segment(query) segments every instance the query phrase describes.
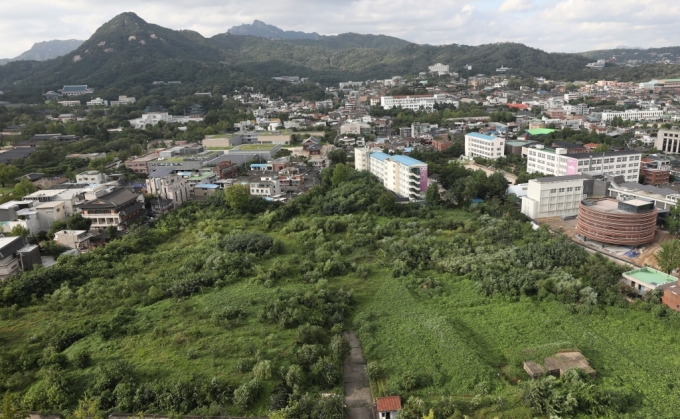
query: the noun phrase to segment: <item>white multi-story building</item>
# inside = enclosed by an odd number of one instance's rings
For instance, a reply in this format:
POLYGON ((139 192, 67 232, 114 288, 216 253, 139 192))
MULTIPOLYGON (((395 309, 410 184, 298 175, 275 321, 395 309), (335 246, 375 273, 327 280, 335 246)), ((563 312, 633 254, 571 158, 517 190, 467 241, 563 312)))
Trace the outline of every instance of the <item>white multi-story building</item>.
POLYGON ((450 74, 449 73, 449 65, 446 65, 439 63, 436 64, 428 67, 430 73, 436 73, 441 76, 442 75, 450 74))
POLYGON ((587 105, 582 103, 578 103, 580 104, 570 105, 564 105, 563 108, 567 114, 580 115, 588 115, 589 113, 589 109, 587 105))
POLYGON ((365 135, 370 134, 371 130, 371 126, 367 123, 359 122, 354 122, 350 123, 343 124, 340 128, 340 135, 365 135))
POLYGON ((400 108, 405 109, 418 110, 421 108, 428 110, 432 110, 436 102, 442 102, 446 99, 444 95, 409 95, 405 96, 381 96, 381 106, 385 109, 400 108))
POLYGON ((76 175, 76 182, 80 184, 100 184, 105 183, 110 179, 107 175, 98 171, 85 171, 76 175))
POLYGON ((385 188, 393 192, 400 197, 407 198, 411 201, 420 201, 424 199, 425 192, 428 186, 428 171, 427 164, 407 156, 399 155, 392 156, 381 152, 373 152, 372 154, 368 148, 355 148, 355 170, 368 170, 381 180, 385 188))
POLYGON ((58 104, 62 106, 69 107, 76 107, 81 105, 81 102, 79 101, 74 101, 71 100, 67 101, 59 101, 58 104))
POLYGON ((190 188, 188 182, 179 175, 170 173, 166 175, 158 174, 151 174, 146 181, 147 193, 152 195, 156 195, 161 199, 170 200, 173 204, 176 207, 189 200, 190 196, 190 188))
POLYGON ((250 194, 254 196, 273 197, 281 194, 281 188, 279 180, 271 177, 262 177, 259 182, 254 182, 250 183, 250 194))
POLYGON ((663 129, 658 131, 657 137, 655 141, 655 148, 659 151, 668 154, 680 154, 680 130, 671 130, 663 129))
POLYGON ((658 120, 662 118, 663 114, 663 110, 627 110, 622 112, 618 111, 612 111, 602 112, 601 120, 605 122, 612 121, 616 117, 620 117, 624 120, 658 120))
POLYGON ((141 118, 134 119, 129 121, 132 127, 136 129, 144 129, 148 125, 156 126, 159 121, 170 123, 185 124, 191 122, 199 122, 203 121, 203 117, 179 116, 170 115, 166 112, 153 112, 148 114, 142 114, 141 118))
POLYGON ((105 100, 100 98, 95 98, 97 99, 93 99, 87 102, 86 103, 87 106, 108 106, 108 101, 105 100))
POLYGON ((571 175, 569 176, 564 176, 540 178, 530 180, 528 184, 527 195, 522 198, 522 203, 521 210, 523 214, 533 219, 549 217, 577 215, 580 203, 583 198, 585 176, 579 175, 571 175))
POLYGON ((495 159, 504 156, 505 148, 505 140, 506 139, 472 132, 465 135, 465 156, 470 158, 479 157, 486 159, 495 159))
POLYGON ((133 104, 136 102, 136 98, 134 97, 120 96, 119 97, 117 101, 111 101, 110 104, 111 106, 115 106, 133 104))
POLYGON ((527 173, 533 173, 537 172, 549 175, 559 176, 576 175, 586 172, 596 172, 614 176, 618 175, 623 176, 627 182, 637 182, 639 177, 641 158, 641 153, 634 151, 623 151, 596 153, 575 153, 569 154, 567 149, 563 148, 552 149, 539 145, 534 148, 529 148, 527 152, 527 173))

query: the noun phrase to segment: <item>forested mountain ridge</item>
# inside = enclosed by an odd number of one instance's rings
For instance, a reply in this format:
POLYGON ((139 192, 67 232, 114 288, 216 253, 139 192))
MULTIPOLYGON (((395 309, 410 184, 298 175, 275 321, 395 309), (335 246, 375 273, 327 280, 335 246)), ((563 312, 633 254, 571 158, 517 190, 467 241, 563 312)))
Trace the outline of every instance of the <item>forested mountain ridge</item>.
POLYGON ((479 74, 497 74, 496 69, 502 66, 512 69, 506 74, 527 77, 544 77, 559 80, 587 80, 604 78, 626 80, 637 80, 655 77, 670 77, 680 74, 677 66, 614 67, 599 71, 584 67, 592 59, 581 54, 551 53, 516 43, 500 43, 472 46, 454 44, 441 46, 419 45, 388 36, 349 33, 336 36, 324 36, 319 39, 277 40, 221 33, 208 39, 194 31, 170 29, 148 23, 133 13, 122 13, 100 27, 92 37, 75 50, 61 57, 44 62, 26 61, 13 62, 0 68, 0 88, 20 100, 36 100, 43 91, 57 89, 66 84, 87 84, 96 89, 113 89, 118 92, 140 87, 149 89, 153 81, 179 80, 189 89, 224 91, 222 87, 235 88, 244 84, 271 83, 271 76, 296 75, 324 85, 331 85, 341 81, 378 79, 427 71, 428 66, 438 62, 450 65, 452 71, 460 72, 463 77, 479 74), (473 66, 471 71, 462 70, 467 65, 473 66))

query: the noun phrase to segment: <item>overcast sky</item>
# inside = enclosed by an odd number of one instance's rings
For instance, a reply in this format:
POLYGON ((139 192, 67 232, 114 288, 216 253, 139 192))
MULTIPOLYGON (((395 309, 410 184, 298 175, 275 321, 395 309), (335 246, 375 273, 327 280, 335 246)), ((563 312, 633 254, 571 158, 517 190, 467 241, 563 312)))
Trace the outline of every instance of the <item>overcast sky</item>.
POLYGON ((296 30, 330 35, 347 32, 386 34, 419 43, 476 45, 504 41, 519 42, 549 51, 576 52, 621 46, 646 47, 676 46, 680 44, 680 2, 676 0, 398 0, 249 0, 118 0, 105 2, 100 0, 28 0, 20 1, 2 0, 0 11, 0 58, 12 58, 27 50, 36 42, 54 39, 87 39, 98 27, 121 12, 132 11, 148 22, 175 29, 192 29, 207 37, 227 31, 230 27, 258 19, 286 30, 296 30))

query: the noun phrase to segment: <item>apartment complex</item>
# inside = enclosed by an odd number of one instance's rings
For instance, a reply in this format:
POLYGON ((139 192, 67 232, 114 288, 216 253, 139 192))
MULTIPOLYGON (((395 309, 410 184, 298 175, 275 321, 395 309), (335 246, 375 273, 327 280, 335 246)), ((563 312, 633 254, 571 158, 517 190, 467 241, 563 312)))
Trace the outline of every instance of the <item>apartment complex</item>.
POLYGON ((506 139, 472 132, 465 135, 465 156, 470 158, 479 157, 487 159, 496 159, 505 155, 505 140, 506 139))
POLYGON ((399 155, 392 156, 381 152, 373 152, 372 154, 368 148, 357 148, 355 151, 355 166, 356 170, 365 170, 369 171, 380 179, 385 187, 400 197, 407 198, 411 201, 420 201, 424 199, 424 195, 428 185, 428 171, 427 164, 407 156, 399 155))
POLYGON ((533 219, 560 216, 571 216, 578 215, 579 205, 584 196, 584 183, 586 177, 579 175, 571 175, 573 176, 548 177, 529 180, 528 186, 527 195, 522 198, 522 205, 521 209, 522 213, 533 219))
POLYGON ((430 73, 436 73, 441 76, 441 75, 445 75, 449 73, 450 69, 449 65, 445 65, 441 63, 436 64, 428 67, 430 73))
POLYGON ((570 153, 564 148, 546 148, 540 144, 533 148, 529 148, 527 154, 528 159, 527 168, 528 173, 538 172, 548 175, 561 176, 581 174, 587 172, 598 172, 608 175, 622 175, 627 182, 638 182, 642 153, 634 151, 620 151, 591 154, 587 153, 570 153))

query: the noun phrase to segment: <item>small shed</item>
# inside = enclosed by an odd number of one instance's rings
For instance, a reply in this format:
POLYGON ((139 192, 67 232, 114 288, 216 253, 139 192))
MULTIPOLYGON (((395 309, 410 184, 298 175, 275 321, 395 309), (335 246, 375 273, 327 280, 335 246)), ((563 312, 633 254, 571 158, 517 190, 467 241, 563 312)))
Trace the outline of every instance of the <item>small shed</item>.
POLYGON ((376 399, 377 405, 377 410, 379 415, 379 419, 398 419, 398 412, 402 409, 400 396, 389 396, 387 397, 380 397, 376 399))
POLYGON ((528 362, 524 362, 524 369, 527 373, 532 379, 537 379, 542 377, 546 373, 545 372, 544 368, 540 365, 532 361, 526 361, 528 362))

